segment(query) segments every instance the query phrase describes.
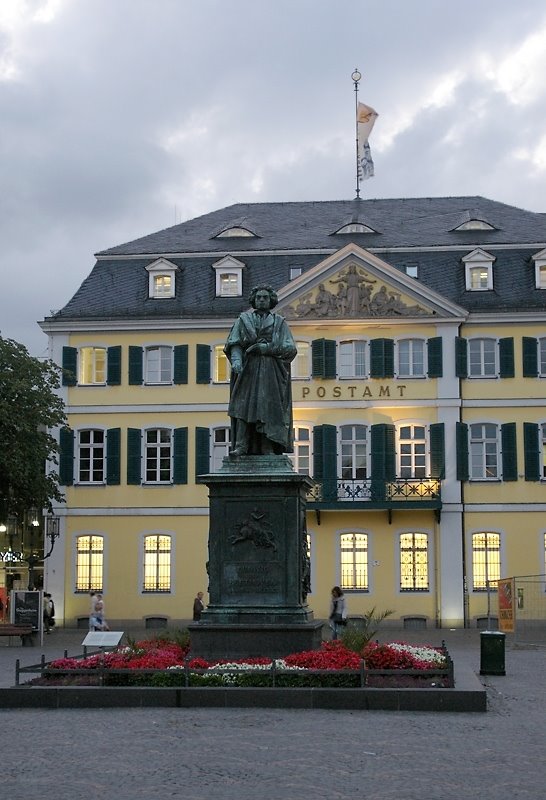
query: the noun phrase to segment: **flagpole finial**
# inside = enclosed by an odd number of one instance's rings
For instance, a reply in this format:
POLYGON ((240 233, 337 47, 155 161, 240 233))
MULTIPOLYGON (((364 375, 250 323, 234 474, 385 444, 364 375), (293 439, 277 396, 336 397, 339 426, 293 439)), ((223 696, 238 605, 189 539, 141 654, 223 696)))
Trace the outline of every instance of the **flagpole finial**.
POLYGON ((355 100, 355 121, 356 143, 356 199, 360 200, 360 181, 359 158, 358 126, 358 84, 362 77, 362 76, 358 68, 356 68, 351 75, 354 84, 355 100))

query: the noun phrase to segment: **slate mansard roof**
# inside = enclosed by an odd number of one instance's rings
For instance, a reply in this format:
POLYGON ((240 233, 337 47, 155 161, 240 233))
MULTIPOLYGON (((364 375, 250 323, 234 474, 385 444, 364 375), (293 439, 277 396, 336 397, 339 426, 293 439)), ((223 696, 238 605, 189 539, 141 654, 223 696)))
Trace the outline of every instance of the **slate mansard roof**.
POLYGON ((533 256, 546 246, 546 215, 527 211, 478 196, 460 197, 236 204, 98 253, 96 266, 66 306, 48 321, 76 319, 211 318, 231 318, 245 308, 251 287, 265 281, 279 289, 288 283, 291 267, 302 267, 303 273, 350 242, 374 253, 397 269, 418 266, 418 281, 469 311, 546 311, 544 290, 536 290, 533 256), (495 256, 493 292, 466 292, 463 257, 477 247, 495 256), (243 262, 243 297, 216 298, 214 264, 227 254, 243 262), (147 266, 162 256, 178 267, 175 298, 159 300, 149 299, 147 266), (365 224, 373 233, 335 234, 339 229, 353 221, 365 224), (456 226, 473 218, 487 223, 492 229, 455 231, 456 226), (229 227, 242 227, 255 235, 246 237, 215 238, 229 227))

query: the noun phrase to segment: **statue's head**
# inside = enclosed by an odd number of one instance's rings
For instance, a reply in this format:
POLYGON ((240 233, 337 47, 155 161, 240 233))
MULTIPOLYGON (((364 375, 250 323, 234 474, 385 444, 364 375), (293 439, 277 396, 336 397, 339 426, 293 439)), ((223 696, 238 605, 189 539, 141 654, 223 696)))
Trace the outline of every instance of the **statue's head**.
POLYGON ((270 299, 270 309, 273 309, 278 303, 278 298, 277 294, 274 290, 270 285, 259 285, 254 287, 251 291, 249 298, 249 302, 252 307, 256 309, 256 296, 258 292, 268 292, 270 299))

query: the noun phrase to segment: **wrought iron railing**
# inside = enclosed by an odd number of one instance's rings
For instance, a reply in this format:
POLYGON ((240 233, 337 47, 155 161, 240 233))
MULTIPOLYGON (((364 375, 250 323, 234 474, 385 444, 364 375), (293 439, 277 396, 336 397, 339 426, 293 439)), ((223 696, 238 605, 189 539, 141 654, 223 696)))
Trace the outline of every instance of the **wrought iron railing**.
POLYGON ((385 507, 394 507, 398 502, 424 504, 438 508, 441 504, 441 481, 437 478, 428 477, 419 479, 410 479, 380 480, 372 478, 363 480, 327 479, 315 482, 308 494, 307 499, 310 504, 319 504, 368 503, 385 507))

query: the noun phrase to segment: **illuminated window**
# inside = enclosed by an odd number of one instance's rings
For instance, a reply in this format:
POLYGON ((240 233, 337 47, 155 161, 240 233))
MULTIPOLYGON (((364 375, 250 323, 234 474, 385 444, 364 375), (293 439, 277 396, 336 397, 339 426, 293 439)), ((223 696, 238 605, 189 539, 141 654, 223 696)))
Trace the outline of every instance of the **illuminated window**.
POLYGON ((103 544, 103 537, 95 535, 86 535, 77 537, 76 544, 76 592, 102 591, 103 587, 103 561, 104 557, 103 544))
POLYGON ((167 535, 147 535, 144 540, 144 554, 143 587, 143 592, 169 592, 171 588, 171 537, 167 535))
POLYGON ((153 296, 156 298, 171 297, 173 293, 172 288, 173 280, 171 275, 163 275, 159 274, 153 276, 153 296))
POLYGON ((463 257, 462 260, 465 265, 465 286, 467 291, 487 291, 493 289, 493 263, 496 258, 478 247, 477 249, 463 257))
POLYGON ((535 287, 542 290, 546 289, 546 249, 544 249, 532 256, 535 266, 535 287))
POLYGON ((474 480, 498 479, 499 452, 498 435, 498 425, 489 423, 475 423, 470 426, 470 478, 474 480))
POLYGON ((488 338, 481 338, 479 339, 470 339, 468 343, 468 355, 469 377, 496 377, 498 371, 497 364, 497 343, 496 339, 488 338))
POLYGON ((422 479, 427 475, 426 464, 426 430, 424 426, 418 425, 409 425, 407 426, 401 426, 399 430, 399 477, 407 479, 422 479))
POLYGON ((105 434, 103 430, 82 430, 78 432, 78 479, 80 483, 103 483, 105 475, 105 434))
POLYGON ((213 429, 212 444, 212 472, 218 472, 222 466, 223 458, 229 454, 229 450, 231 439, 231 432, 230 427, 222 427, 213 429))
POLYGON ((406 533, 400 535, 400 591, 429 591, 428 540, 428 535, 421 533, 406 533))
POLYGON ((296 379, 300 378, 301 379, 309 378, 310 374, 310 346, 308 342, 302 341, 296 341, 297 352, 296 356, 291 365, 291 376, 296 379))
POLYGON ((294 452, 290 456, 296 472, 300 474, 309 475, 311 466, 311 456, 310 429, 307 427, 294 426, 294 452))
POLYGON ((168 346, 155 346, 146 348, 145 353, 145 384, 152 384, 171 383, 172 379, 173 361, 173 354, 172 347, 168 346))
POLYGON ((424 341, 420 339, 406 339, 398 341, 397 345, 398 365, 397 373, 399 377, 425 377, 425 350, 424 341))
POLYGON ((214 356, 214 383, 229 383, 230 379, 231 366, 229 361, 224 352, 224 345, 216 345, 213 350, 214 356))
POLYGON ((145 455, 146 483, 170 483, 171 479, 172 432, 168 429, 150 429, 145 431, 145 455))
POLYGON ((164 258, 161 258, 146 267, 148 274, 148 295, 150 299, 163 299, 175 297, 175 275, 178 270, 176 265, 164 258))
POLYGON ((83 347, 80 351, 80 384, 94 385, 95 384, 105 384, 106 380, 106 348, 98 347, 83 347))
POLYGON ((355 590, 368 591, 368 538, 367 534, 351 533, 346 534, 342 534, 340 538, 340 568, 341 577, 340 584, 341 588, 348 590, 355 590))
POLYGON ((496 590, 498 581, 500 577, 500 537, 499 533, 485 532, 473 534, 472 541, 473 591, 486 591, 489 584, 489 588, 496 590))
POLYGON ((366 356, 368 344, 365 340, 353 340, 349 341, 343 341, 339 343, 339 378, 359 378, 367 376, 367 360, 366 356))
POLYGON ((469 289, 473 291, 481 290, 485 290, 489 289, 491 265, 485 265, 483 266, 476 266, 469 268, 469 289))
POLYGON ((224 297, 229 296, 236 296, 239 294, 238 287, 238 275, 235 273, 219 273, 219 283, 220 289, 219 294, 224 297))
POLYGON ((245 264, 234 257, 227 255, 212 265, 216 276, 216 284, 215 291, 217 297, 234 297, 242 295, 242 274, 245 264))

